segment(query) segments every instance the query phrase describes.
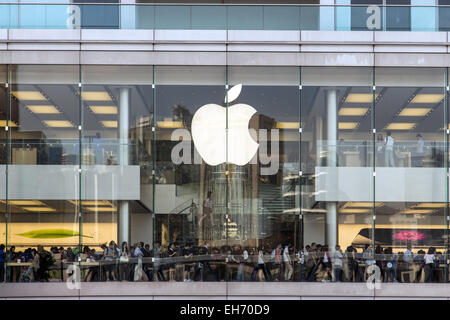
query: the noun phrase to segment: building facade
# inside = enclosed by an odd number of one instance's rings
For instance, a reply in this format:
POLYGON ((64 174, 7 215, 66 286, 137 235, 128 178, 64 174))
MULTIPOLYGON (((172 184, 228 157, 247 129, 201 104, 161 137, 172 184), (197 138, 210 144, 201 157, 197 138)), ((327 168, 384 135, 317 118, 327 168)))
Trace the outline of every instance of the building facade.
POLYGON ((164 4, 129 1, 115 2, 57 1, 53 5, 27 2, 0 4, 0 212, 0 243, 5 244, 5 282, 38 281, 40 275, 51 281, 67 281, 67 269, 79 267, 81 281, 137 280, 140 251, 143 257, 144 280, 163 281, 326 281, 365 282, 371 262, 380 268, 382 282, 448 282, 449 180, 449 134, 450 2, 442 0, 390 1, 386 0, 346 1, 319 0, 306 3, 237 4, 233 3, 164 4), (25 274, 33 260, 28 248, 53 252, 53 261, 46 274, 25 274), (113 248, 112 258, 100 257, 110 242, 127 243, 131 253, 122 260, 113 248), (426 252, 434 257, 432 265, 423 264, 426 252), (148 253, 136 248, 139 241, 149 245, 148 253), (335 255, 339 244, 344 256, 335 255))

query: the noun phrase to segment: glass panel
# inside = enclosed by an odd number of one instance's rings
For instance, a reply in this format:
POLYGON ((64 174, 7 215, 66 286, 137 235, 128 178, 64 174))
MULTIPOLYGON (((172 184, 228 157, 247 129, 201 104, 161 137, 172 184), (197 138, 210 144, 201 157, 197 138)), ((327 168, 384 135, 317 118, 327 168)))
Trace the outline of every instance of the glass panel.
POLYGON ((445 12, 445 8, 434 7, 437 1, 433 0, 411 0, 411 16, 411 31, 435 31, 437 26, 436 20, 439 15, 435 11, 439 10, 439 14, 441 14, 441 12, 445 12), (430 7, 422 7, 426 5, 430 5, 430 7), (422 6, 414 7, 415 5, 420 5, 422 6))
POLYGON ((301 123, 303 128, 301 146, 302 180, 301 184, 304 249, 301 280, 312 281, 363 281, 366 267, 370 261, 363 258, 364 247, 371 244, 372 208, 372 165, 373 149, 371 128, 372 80, 371 70, 367 68, 302 68, 302 96, 301 123))
POLYGON ((228 212, 228 244, 232 247, 231 256, 228 264, 229 280, 263 280, 294 280, 294 254, 298 249, 298 219, 299 205, 296 196, 299 192, 298 182, 299 160, 299 107, 299 68, 251 67, 230 67, 228 73, 229 83, 233 88, 242 85, 240 95, 229 104, 228 118, 230 130, 235 122, 247 112, 253 114, 245 126, 249 128, 251 141, 243 141, 244 137, 236 136, 229 130, 228 151, 228 158, 230 162, 228 183, 230 205, 228 212), (253 253, 252 258, 258 260, 259 252, 265 256, 265 264, 256 263, 253 271, 243 267, 251 265, 250 260, 243 260, 243 249, 253 253), (246 157, 241 163, 237 163, 236 158, 244 152, 246 157), (240 143, 244 143, 247 147, 239 149, 240 143))
POLYGON ((223 6, 191 6, 192 29, 212 29, 227 30, 227 23, 226 14, 227 8, 223 6))
POLYGON ((390 31, 411 31, 411 7, 395 6, 396 5, 408 5, 412 4, 410 0, 387 0, 385 10, 385 17, 386 17, 385 21, 386 25, 385 30, 390 31))
POLYGON ((370 21, 371 30, 380 30, 384 24, 384 15, 382 9, 383 0, 351 0, 351 4, 356 6, 352 6, 351 11, 351 30, 357 31, 358 30, 364 31, 368 30, 368 24, 370 21))
POLYGON ((439 31, 450 31, 450 0, 439 0, 439 5, 444 5, 447 7, 441 7, 440 6, 438 15, 439 27, 439 31))
POLYGON ((136 29, 154 29, 155 27, 155 7, 150 5, 138 5, 135 10, 137 11, 135 12, 136 18, 136 29))
POLYGON ((228 6, 228 29, 233 30, 259 30, 263 29, 264 23, 263 10, 263 6, 228 6))
MULTIPOLYGON (((95 3, 106 3, 93 5, 87 4, 78 5, 81 11, 81 28, 86 29, 119 29, 120 23, 120 9, 119 5, 114 5, 115 3, 119 3, 119 0, 95 0, 95 3)), ((72 2, 76 4, 81 3, 85 3, 85 0, 75 0, 72 2)))
POLYGON ((60 280, 67 278, 67 273, 63 270, 73 263, 75 256, 79 251, 79 239, 87 235, 79 234, 77 205, 69 200, 77 199, 79 190, 78 175, 78 133, 77 126, 79 122, 78 111, 78 66, 51 66, 17 65, 9 67, 9 104, 11 117, 10 128, 11 141, 10 145, 11 163, 8 167, 8 196, 10 217, 8 223, 8 245, 10 252, 8 266, 8 281, 17 282, 60 280))
POLYGON ((445 148, 445 119, 444 106, 445 82, 443 69, 379 68, 376 72, 377 97, 375 106, 376 114, 375 118, 377 131, 376 184, 375 202, 380 203, 375 212, 376 216, 375 243, 379 247, 377 260, 381 267, 383 280, 387 282, 440 282, 444 281, 444 260, 442 255, 445 251, 444 238, 446 226, 444 212, 446 199, 445 148), (425 258, 426 264, 422 267, 425 258))
POLYGON ((191 6, 155 6, 155 29, 191 29, 191 21, 190 14, 191 6))
POLYGON ((133 280, 133 268, 138 261, 139 256, 136 243, 143 241, 142 249, 152 242, 152 220, 151 211, 153 198, 152 187, 152 132, 153 114, 152 67, 132 66, 82 66, 82 91, 81 96, 83 108, 82 155, 82 184, 83 232, 90 237, 82 239, 86 254, 82 260, 85 281, 102 280, 133 280))
POLYGON ((224 226, 226 209, 225 204, 226 191, 225 176, 225 133, 226 115, 224 111, 225 101, 225 69, 218 67, 155 67, 156 121, 155 213, 159 216, 170 215, 168 219, 160 218, 164 223, 157 223, 155 233, 155 241, 160 241, 166 251, 168 245, 174 244, 172 248, 168 251, 162 269, 169 273, 163 275, 165 279, 178 280, 223 279, 224 269, 224 260, 217 254, 222 251, 227 239, 224 226), (206 253, 213 254, 210 261, 202 259, 206 253), (189 256, 194 252, 197 260, 189 256), (216 139, 208 142, 210 136, 216 139), (211 123, 216 131, 210 128, 211 123), (201 261, 201 265, 195 262, 201 261))
POLYGON ((264 6, 264 29, 269 30, 299 30, 299 7, 287 6, 280 7, 272 6, 264 6))

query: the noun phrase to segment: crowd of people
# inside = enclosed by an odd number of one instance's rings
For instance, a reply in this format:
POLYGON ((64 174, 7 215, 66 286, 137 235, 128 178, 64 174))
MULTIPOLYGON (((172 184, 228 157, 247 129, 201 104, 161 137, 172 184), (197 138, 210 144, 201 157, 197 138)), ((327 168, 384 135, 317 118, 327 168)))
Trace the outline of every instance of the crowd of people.
POLYGON ((378 246, 373 249, 370 245, 359 251, 351 245, 344 250, 338 245, 331 249, 326 245, 313 243, 298 250, 288 243, 283 244, 279 243, 273 246, 243 247, 238 244, 232 246, 210 247, 206 244, 198 246, 189 241, 183 245, 174 242, 163 248, 158 240, 151 246, 140 242, 129 247, 125 241, 120 247, 112 241, 101 246, 101 250, 97 251, 86 246, 82 248, 61 248, 53 247, 47 252, 41 245, 36 249, 29 248, 23 251, 16 252, 14 245, 5 252, 5 246, 0 244, 0 281, 24 282, 58 280, 64 281, 67 277, 67 272, 63 272, 68 265, 77 263, 81 270, 82 281, 262 281, 361 282, 366 280, 376 266, 380 270, 380 281, 389 282, 443 282, 444 278, 441 266, 445 264, 444 254, 431 247, 426 252, 422 250, 413 253, 409 244, 404 251, 394 252, 391 247, 385 248, 378 246))

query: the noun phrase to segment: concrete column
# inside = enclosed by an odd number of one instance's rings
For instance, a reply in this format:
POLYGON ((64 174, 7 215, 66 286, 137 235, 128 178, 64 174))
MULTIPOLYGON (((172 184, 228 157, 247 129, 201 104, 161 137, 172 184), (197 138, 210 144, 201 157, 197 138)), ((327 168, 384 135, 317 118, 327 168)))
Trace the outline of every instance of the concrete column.
MULTIPOLYGON (((327 164, 328 167, 336 167, 337 163, 337 152, 336 148, 337 144, 337 93, 336 89, 331 89, 326 91, 327 113, 327 147, 328 151, 327 164)), ((333 251, 335 246, 337 243, 337 210, 335 202, 327 202, 326 229, 326 239, 330 250, 333 251)))
MULTIPOLYGON (((128 137, 129 129, 129 88, 120 88, 119 123, 119 164, 122 166, 127 166, 129 163, 128 137)), ((119 246, 124 240, 130 245, 130 224, 129 201, 120 201, 119 206, 119 246)))

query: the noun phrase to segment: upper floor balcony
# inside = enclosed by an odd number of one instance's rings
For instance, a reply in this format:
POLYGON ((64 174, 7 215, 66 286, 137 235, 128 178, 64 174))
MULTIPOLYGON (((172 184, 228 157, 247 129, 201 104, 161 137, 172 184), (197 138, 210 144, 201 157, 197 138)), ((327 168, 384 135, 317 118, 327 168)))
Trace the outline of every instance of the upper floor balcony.
POLYGON ((384 5, 382 0, 371 0, 362 5, 353 4, 349 6, 350 1, 338 0, 336 5, 278 5, 194 4, 184 5, 176 4, 130 4, 118 3, 118 0, 111 0, 106 3, 85 3, 81 0, 60 0, 56 3, 46 3, 32 0, 25 3, 8 3, 4 0, 0 4, 0 29, 127 29, 164 30, 169 29, 186 30, 302 30, 337 31, 450 31, 450 2, 424 0, 418 1, 413 5, 384 5))

